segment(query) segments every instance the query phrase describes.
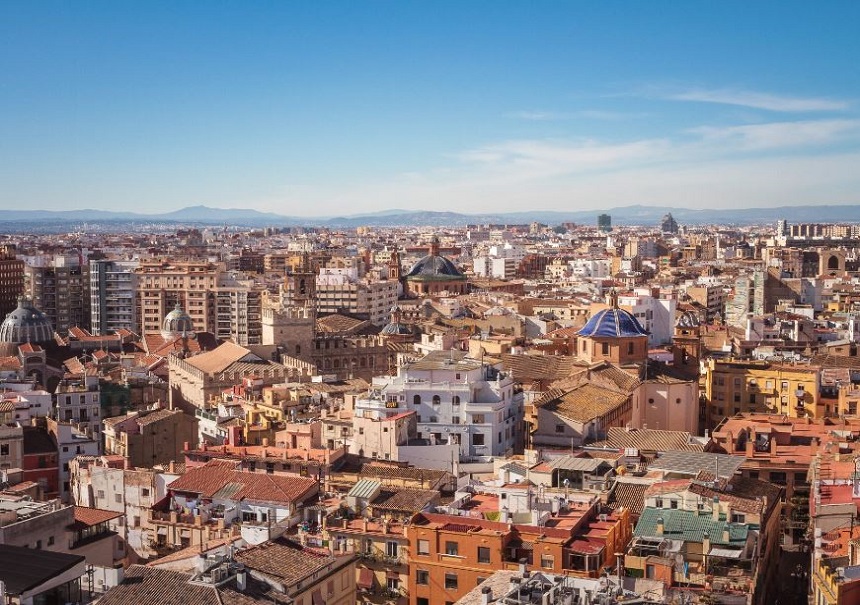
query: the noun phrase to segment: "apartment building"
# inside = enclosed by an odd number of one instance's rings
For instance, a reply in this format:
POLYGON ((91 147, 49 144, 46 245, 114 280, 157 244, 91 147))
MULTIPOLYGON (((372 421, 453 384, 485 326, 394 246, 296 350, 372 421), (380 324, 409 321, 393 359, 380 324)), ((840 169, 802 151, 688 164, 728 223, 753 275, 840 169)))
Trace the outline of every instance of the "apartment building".
POLYGON ((23 261, 17 258, 16 254, 17 250, 15 244, 5 244, 0 247, 0 317, 4 317, 16 308, 18 297, 24 294, 24 281, 25 265, 23 261))
POLYGON ((821 418, 831 413, 822 402, 819 391, 820 370, 817 366, 774 363, 765 361, 725 360, 709 359, 706 363, 704 376, 705 426, 711 430, 726 418, 742 413, 768 413, 784 415, 793 418, 821 418))
POLYGON ((431 444, 456 444, 461 459, 478 456, 500 456, 511 452, 521 443, 522 397, 514 392, 514 381, 510 374, 503 371, 501 364, 492 364, 470 357, 462 351, 434 351, 415 362, 399 368, 397 376, 375 377, 369 397, 356 399, 355 414, 367 418, 381 418, 397 416, 411 411, 417 414, 417 433, 431 444))
POLYGON ((139 261, 103 260, 91 260, 89 264, 89 289, 91 316, 91 334, 102 336, 112 334, 120 330, 135 331, 138 327, 136 297, 136 283, 137 277, 135 270, 139 265, 139 261))
POLYGON ((37 256, 39 264, 27 265, 25 271, 26 293, 32 298, 33 304, 45 314, 58 333, 65 334, 72 327, 82 327, 87 330, 91 328, 89 266, 81 262, 80 257, 71 255, 57 256, 49 258, 37 256))
POLYGON ((368 318, 375 326, 384 326, 388 321, 391 308, 396 305, 401 285, 397 280, 377 280, 360 276, 358 267, 325 267, 320 269, 315 285, 317 311, 320 315, 343 312, 368 318))
POLYGON ((134 272, 137 282, 135 309, 137 324, 136 332, 141 335, 160 331, 164 317, 178 305, 191 317, 195 331, 201 331, 217 333, 216 314, 217 306, 215 296, 220 277, 224 270, 223 265, 202 261, 170 261, 161 259, 143 260, 134 272))

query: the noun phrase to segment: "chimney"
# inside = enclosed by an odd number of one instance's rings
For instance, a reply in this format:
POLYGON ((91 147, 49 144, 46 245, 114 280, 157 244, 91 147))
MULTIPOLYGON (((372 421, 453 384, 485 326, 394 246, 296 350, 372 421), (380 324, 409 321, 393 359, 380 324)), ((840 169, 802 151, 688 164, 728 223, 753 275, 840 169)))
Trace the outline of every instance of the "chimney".
POLYGON ((729 530, 727 526, 724 526, 724 528, 722 534, 722 541, 727 544, 730 540, 730 535, 729 530))
POLYGON ((720 502, 719 497, 715 495, 713 499, 712 508, 712 521, 719 521, 721 509, 720 508, 720 502))
POLYGON ((175 465, 175 461, 170 461, 168 466, 168 470, 170 474, 174 474, 176 471, 175 465))
POLYGON ((269 439, 267 438, 263 438, 262 443, 263 448, 268 447, 269 443, 269 439))
POLYGON ((747 439, 745 443, 745 457, 750 458, 754 457, 754 447, 756 435, 754 430, 748 430, 747 439))
POLYGON ((183 445, 183 450, 186 451, 190 451, 191 447, 190 448, 190 443, 186 441, 183 445))
POLYGON ((492 595, 492 591, 490 587, 485 587, 481 589, 481 605, 489 605, 491 601, 492 595))
POLYGON ((711 544, 709 532, 705 531, 703 535, 702 552, 703 555, 706 556, 709 554, 711 548, 711 544))
POLYGON ((238 572, 236 578, 236 584, 237 588, 240 592, 244 592, 247 588, 247 578, 246 571, 242 567, 238 572))
POLYGON ((664 520, 662 516, 657 518, 656 523, 656 533, 659 537, 664 535, 664 520))
POLYGON ((521 578, 511 576, 509 587, 509 592, 518 592, 521 584, 521 578))
POLYGON ((771 455, 776 455, 777 453, 777 441, 776 434, 777 433, 773 432, 770 435, 770 451, 771 455))

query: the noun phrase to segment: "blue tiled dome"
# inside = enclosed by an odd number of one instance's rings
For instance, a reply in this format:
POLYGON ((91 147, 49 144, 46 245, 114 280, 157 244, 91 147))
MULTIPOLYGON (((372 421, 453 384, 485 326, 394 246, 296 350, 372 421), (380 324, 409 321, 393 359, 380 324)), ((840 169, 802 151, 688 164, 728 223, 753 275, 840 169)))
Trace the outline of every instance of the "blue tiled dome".
POLYGON ((646 336, 647 332, 633 315, 625 310, 617 308, 609 308, 600 311, 590 318, 584 327, 578 332, 579 336, 602 338, 626 338, 646 336))

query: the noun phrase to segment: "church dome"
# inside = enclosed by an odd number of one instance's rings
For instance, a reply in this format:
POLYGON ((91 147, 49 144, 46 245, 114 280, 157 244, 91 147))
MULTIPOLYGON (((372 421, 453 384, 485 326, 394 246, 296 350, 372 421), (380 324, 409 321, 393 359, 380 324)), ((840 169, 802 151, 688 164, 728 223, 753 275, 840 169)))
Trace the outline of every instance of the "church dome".
POLYGON ((584 327, 578 332, 578 336, 601 338, 629 338, 647 336, 647 332, 633 315, 625 310, 617 308, 609 308, 600 311, 591 317, 584 327))
POLYGON ((694 313, 690 311, 685 311, 681 313, 676 323, 676 327, 681 328, 695 328, 699 326, 700 322, 699 317, 694 313))
POLYGON ((44 313, 35 307, 31 298, 27 297, 19 297, 17 308, 7 315, 0 328, 0 342, 17 344, 28 343, 39 343, 48 342, 53 339, 54 332, 50 321, 44 313))
POLYGON ((185 334, 192 335, 194 331, 192 319, 177 303, 174 309, 165 316, 162 326, 162 335, 166 338, 185 334))
POLYGON ((466 277, 457 268, 452 261, 440 255, 427 255, 418 261, 407 274, 406 278, 439 279, 462 279, 466 277))

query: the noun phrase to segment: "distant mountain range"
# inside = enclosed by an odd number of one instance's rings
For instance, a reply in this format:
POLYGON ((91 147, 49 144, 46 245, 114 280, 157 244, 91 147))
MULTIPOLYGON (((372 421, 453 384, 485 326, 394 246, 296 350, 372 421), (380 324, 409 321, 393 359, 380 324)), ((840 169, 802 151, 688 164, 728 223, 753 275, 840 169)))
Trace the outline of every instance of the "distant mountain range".
POLYGON ((596 224, 597 214, 610 214, 614 225, 657 225, 665 214, 671 213, 678 223, 684 225, 718 224, 747 225, 771 223, 782 218, 792 222, 860 222, 860 205, 791 206, 724 210, 713 209, 697 210, 678 208, 634 205, 596 210, 544 211, 469 214, 465 213, 418 211, 391 209, 378 212, 331 217, 297 217, 246 209, 222 209, 203 206, 193 206, 162 214, 146 214, 97 210, 48 211, 32 210, 0 210, 0 223, 8 227, 29 225, 41 231, 50 226, 77 227, 84 223, 111 224, 143 224, 164 223, 180 225, 262 227, 310 226, 331 227, 460 226, 471 224, 525 224, 535 221, 550 225, 571 222, 582 224, 596 224))

